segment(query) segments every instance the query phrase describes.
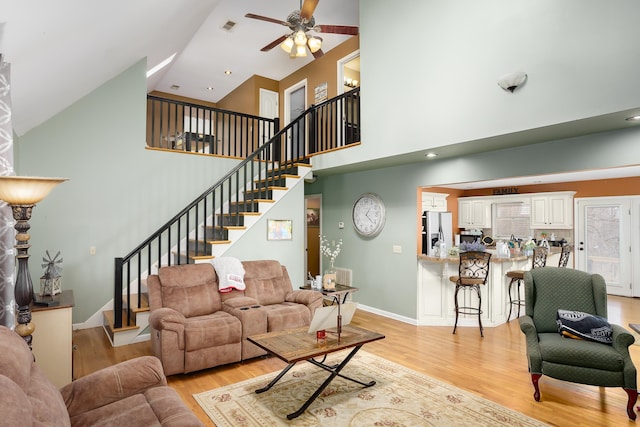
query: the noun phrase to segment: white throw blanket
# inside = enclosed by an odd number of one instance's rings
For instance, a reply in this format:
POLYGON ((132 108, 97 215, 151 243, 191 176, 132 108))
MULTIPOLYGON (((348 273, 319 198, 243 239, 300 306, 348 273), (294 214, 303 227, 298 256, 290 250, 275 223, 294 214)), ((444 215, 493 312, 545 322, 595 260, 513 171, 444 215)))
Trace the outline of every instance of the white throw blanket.
POLYGON ((244 281, 244 277, 245 271, 240 260, 233 257, 221 257, 212 259, 212 263, 218 277, 219 285, 219 292, 225 293, 230 292, 235 289, 240 290, 245 290, 246 287, 244 281))

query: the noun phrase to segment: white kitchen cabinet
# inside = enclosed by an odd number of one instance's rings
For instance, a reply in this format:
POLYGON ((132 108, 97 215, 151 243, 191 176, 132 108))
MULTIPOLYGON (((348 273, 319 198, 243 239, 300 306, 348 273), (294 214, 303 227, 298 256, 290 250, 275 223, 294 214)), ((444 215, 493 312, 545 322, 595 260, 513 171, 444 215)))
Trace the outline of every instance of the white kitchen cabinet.
POLYGON ((421 201, 422 205, 422 211, 432 211, 443 212, 447 211, 447 198, 450 194, 440 193, 435 193, 423 192, 421 201))
POLYGON ((553 229, 571 229, 573 226, 573 198, 574 192, 559 192, 555 193, 538 194, 531 197, 531 228, 536 229, 546 228, 553 229))
POLYGON ((491 200, 487 200, 486 198, 459 198, 458 213, 459 213, 458 224, 458 228, 487 228, 491 227, 491 200))

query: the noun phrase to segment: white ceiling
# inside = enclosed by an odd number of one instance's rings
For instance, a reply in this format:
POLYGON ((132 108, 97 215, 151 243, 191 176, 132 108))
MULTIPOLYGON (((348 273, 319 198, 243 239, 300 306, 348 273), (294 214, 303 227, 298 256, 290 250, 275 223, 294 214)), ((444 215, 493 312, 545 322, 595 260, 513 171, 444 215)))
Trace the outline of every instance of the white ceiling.
MULTIPOLYGON (((216 102, 256 73, 275 80, 280 80, 313 60, 313 56, 291 59, 278 46, 267 53, 259 51, 264 46, 291 31, 283 25, 246 18, 245 14, 252 13, 284 21, 291 12, 300 8, 300 0, 112 0, 108 1, 86 0, 0 0, 0 52, 11 66, 13 125, 17 134, 21 135, 50 118, 136 63, 146 57, 148 70, 177 52, 174 62, 148 80, 148 89, 172 93, 196 99, 216 102), (237 22, 230 32, 221 28, 227 21, 237 22), (179 90, 172 90, 171 85, 179 85, 179 90)), ((359 0, 320 0, 314 15, 316 24, 359 25, 359 0)), ((327 51, 347 40, 351 36, 322 33, 318 34, 323 40, 323 51, 327 51)))
MULTIPOLYGON (((147 59, 147 70, 177 52, 173 62, 148 80, 148 91, 155 90, 213 102, 218 101, 255 73, 278 81, 312 61, 314 57, 291 59, 278 46, 267 53, 259 51, 262 47, 288 32, 288 28, 282 25, 246 18, 246 12, 282 20, 300 7, 300 0, 111 0, 107 2, 95 0, 0 0, 0 53, 11 66, 12 124, 17 135, 22 135, 52 117, 141 60, 147 59), (229 20, 237 23, 230 32, 221 28, 229 20), (170 89, 174 85, 180 86, 178 90, 170 89)), ((438 149, 441 158, 468 154, 481 145, 488 150, 616 129, 633 125, 623 120, 631 113, 624 111, 584 121, 557 125, 492 139, 481 144, 459 144, 438 149)), ((583 171, 579 173, 510 179, 504 183, 494 181, 487 183, 457 183, 455 188, 471 188, 530 184, 535 181, 552 182, 638 175, 636 168, 619 168, 605 171, 583 171)), ((317 24, 359 25, 359 0, 320 0, 314 15, 317 24)), ((410 153, 404 156, 373 161, 360 166, 370 168, 418 161, 425 153, 410 153)), ((347 40, 351 36, 322 34, 324 52, 347 40)))

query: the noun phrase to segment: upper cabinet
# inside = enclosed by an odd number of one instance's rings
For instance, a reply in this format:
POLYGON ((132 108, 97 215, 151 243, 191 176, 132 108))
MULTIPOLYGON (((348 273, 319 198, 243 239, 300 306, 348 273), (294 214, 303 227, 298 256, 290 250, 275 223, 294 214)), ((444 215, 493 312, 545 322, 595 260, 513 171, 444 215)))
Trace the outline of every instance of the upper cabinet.
POLYGON ((436 193, 422 192, 422 211, 433 211, 442 212, 447 211, 447 200, 448 194, 440 193, 436 193))
POLYGON ((487 228, 491 227, 491 199, 484 197, 477 198, 458 198, 458 215, 459 213, 458 224, 458 228, 487 228))
POLYGON ((573 226, 573 196, 576 192, 559 192, 555 193, 542 193, 531 196, 531 228, 538 229, 542 228, 561 229, 571 229, 573 226))

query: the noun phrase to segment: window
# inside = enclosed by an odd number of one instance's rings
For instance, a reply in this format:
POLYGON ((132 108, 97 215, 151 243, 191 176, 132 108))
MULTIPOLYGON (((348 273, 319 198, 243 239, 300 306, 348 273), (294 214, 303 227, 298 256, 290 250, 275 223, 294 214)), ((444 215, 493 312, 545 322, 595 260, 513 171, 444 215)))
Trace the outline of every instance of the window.
POLYGON ((531 208, 529 204, 521 203, 493 203, 493 237, 495 240, 502 239, 508 239, 513 235, 517 238, 526 238, 533 235, 530 225, 530 220, 531 208))

